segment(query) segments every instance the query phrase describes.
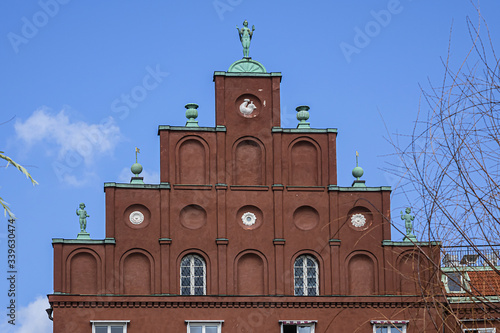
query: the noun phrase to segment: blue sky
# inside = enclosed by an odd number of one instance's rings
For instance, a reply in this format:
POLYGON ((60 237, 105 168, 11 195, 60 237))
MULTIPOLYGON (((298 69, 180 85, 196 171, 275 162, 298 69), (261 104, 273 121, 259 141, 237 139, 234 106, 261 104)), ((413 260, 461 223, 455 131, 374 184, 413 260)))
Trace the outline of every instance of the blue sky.
MULTIPOLYGON (((467 15, 475 24, 478 20, 474 6, 468 0, 298 1, 200 0, 170 1, 94 1, 59 0, 23 1, 5 0, 0 3, 0 90, 0 149, 28 168, 40 185, 34 187, 15 168, 0 169, 0 193, 17 216, 18 306, 22 308, 15 329, 5 324, 5 314, 1 314, 0 330, 7 332, 50 332, 50 324, 43 312, 45 295, 52 292, 52 238, 74 238, 79 230, 75 209, 84 201, 90 216, 87 230, 94 239, 104 238, 104 181, 127 182, 130 176, 129 168, 134 161, 134 147, 139 147, 146 182, 159 183, 159 154, 158 125, 185 125, 185 103, 198 103, 200 126, 215 126, 213 71, 226 71, 231 64, 243 56, 235 27, 245 19, 256 28, 249 55, 263 64, 269 72, 281 72, 283 76, 281 87, 282 127, 296 127, 295 106, 310 105, 310 126, 318 128, 338 128, 338 164, 339 186, 350 186, 357 149, 368 186, 393 186, 393 221, 400 224, 399 211, 409 203, 398 186, 399 178, 385 171, 389 163, 399 164, 387 139, 390 135, 410 133, 418 112, 421 95, 419 84, 428 88, 428 80, 439 85, 443 74, 442 58, 447 56, 451 28, 451 64, 458 67, 471 46, 466 23, 467 15)), ((482 16, 487 20, 494 44, 498 45, 500 2, 492 0, 480 2, 482 16)), ((6 276, 6 226, 0 232, 0 267, 6 276)), ((6 278, 0 284, 0 309, 8 304, 6 278)))

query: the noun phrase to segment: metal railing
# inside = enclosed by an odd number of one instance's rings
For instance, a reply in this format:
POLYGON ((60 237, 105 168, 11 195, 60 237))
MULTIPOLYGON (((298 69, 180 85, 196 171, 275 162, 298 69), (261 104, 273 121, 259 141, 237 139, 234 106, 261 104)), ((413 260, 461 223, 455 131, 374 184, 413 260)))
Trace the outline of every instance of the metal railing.
POLYGON ((470 246, 450 246, 442 248, 441 263, 441 267, 487 267, 491 265, 488 262, 495 266, 500 265, 500 245, 478 245, 474 247, 470 246))

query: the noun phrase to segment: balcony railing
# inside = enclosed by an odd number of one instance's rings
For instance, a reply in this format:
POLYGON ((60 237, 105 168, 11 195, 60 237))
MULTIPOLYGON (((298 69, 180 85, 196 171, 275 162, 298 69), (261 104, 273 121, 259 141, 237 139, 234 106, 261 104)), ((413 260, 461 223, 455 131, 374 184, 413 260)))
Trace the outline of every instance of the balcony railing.
POLYGON ((451 246, 442 248, 441 263, 441 267, 480 267, 482 266, 487 267, 491 265, 487 261, 496 266, 500 264, 500 245, 479 245, 474 247, 470 246, 451 246))

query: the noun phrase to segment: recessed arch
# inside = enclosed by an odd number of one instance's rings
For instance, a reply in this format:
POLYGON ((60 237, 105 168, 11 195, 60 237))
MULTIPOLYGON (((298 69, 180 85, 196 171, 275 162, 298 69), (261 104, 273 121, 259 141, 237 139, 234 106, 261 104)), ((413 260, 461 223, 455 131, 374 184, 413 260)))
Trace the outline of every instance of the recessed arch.
POLYGON ((148 251, 141 249, 131 249, 122 255, 120 262, 120 292, 124 294, 135 295, 145 295, 154 293, 154 269, 155 265, 153 256, 148 251))
POLYGON ((176 150, 176 183, 181 184, 207 184, 209 181, 209 157, 210 155, 209 146, 205 140, 197 136, 188 136, 183 138, 177 143, 176 150))
POLYGON ((291 142, 289 149, 289 182, 291 185, 302 186, 317 186, 321 185, 321 147, 313 140, 306 137, 300 137, 291 142))
POLYGON ((421 255, 413 249, 402 252, 396 260, 397 266, 397 271, 399 283, 399 289, 401 294, 408 295, 420 295, 423 287, 425 289, 429 281, 427 269, 423 263, 423 259, 421 255))
POLYGON ((265 151, 265 147, 261 141, 253 137, 243 137, 234 142, 233 148, 232 157, 233 163, 233 182, 237 185, 265 185, 265 168, 266 164, 265 151))
POLYGON ((346 269, 348 273, 348 293, 351 295, 372 295, 377 293, 378 289, 377 259, 372 254, 366 251, 356 251, 349 255, 346 261, 346 269))
POLYGON ((234 260, 235 278, 235 284, 238 295, 261 295, 268 294, 268 265, 266 256, 262 253, 256 250, 247 250, 238 254, 234 260))
POLYGON ((100 256, 94 250, 87 248, 81 248, 76 250, 75 250, 68 255, 66 261, 66 288, 70 293, 77 294, 96 294, 102 289, 102 262, 100 256))

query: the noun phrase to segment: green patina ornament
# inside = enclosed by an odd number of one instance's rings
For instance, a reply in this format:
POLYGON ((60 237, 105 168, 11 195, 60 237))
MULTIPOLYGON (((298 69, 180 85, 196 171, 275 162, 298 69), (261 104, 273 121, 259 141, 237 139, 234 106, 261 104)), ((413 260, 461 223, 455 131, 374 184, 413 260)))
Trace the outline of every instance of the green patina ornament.
POLYGON ((86 207, 84 203, 80 203, 79 207, 80 208, 76 210, 76 215, 80 216, 79 217, 79 222, 81 231, 77 234, 77 239, 90 239, 90 235, 86 231, 87 222, 86 217, 90 217, 87 213, 85 209, 85 207, 86 207))
POLYGON ((361 167, 357 166, 352 170, 352 174, 354 178, 355 177, 358 180, 360 180, 360 177, 362 177, 364 173, 364 171, 361 167))
POLYGON ((198 122, 196 119, 198 117, 198 113, 197 109, 199 105, 195 103, 189 103, 185 105, 186 110, 187 109, 185 114, 187 119, 188 119, 185 126, 188 127, 199 127, 198 122))
POLYGON ((244 58, 235 62, 229 67, 228 72, 239 73, 266 73, 266 69, 265 68, 260 62, 253 60, 249 58, 244 58))
POLYGON ((401 220, 404 220, 405 222, 406 235, 403 240, 404 241, 411 241, 416 242, 417 240, 415 235, 413 235, 413 226, 414 216, 409 214, 411 213, 411 207, 407 207, 405 211, 405 215, 401 210, 401 220))
POLYGON ((251 40, 253 35, 253 31, 255 30, 255 26, 253 25, 251 31, 248 27, 248 23, 246 19, 243 23, 243 28, 239 29, 237 25, 236 27, 238 31, 240 40, 243 47, 243 54, 244 58, 249 58, 249 49, 251 40))
POLYGON ((366 187, 365 182, 365 181, 360 179, 363 175, 364 174, 364 170, 358 165, 358 160, 359 154, 356 150, 356 166, 352 171, 352 175, 357 179, 353 181, 352 187, 366 187))
POLYGON ((134 175, 138 177, 140 173, 141 173, 143 169, 142 165, 138 163, 134 163, 131 167, 131 170, 134 175))
POLYGON ((139 175, 143 170, 143 168, 141 164, 139 163, 138 162, 137 154, 140 153, 140 149, 136 147, 135 149, 135 153, 136 161, 131 167, 131 171, 134 175, 131 179, 130 183, 133 184, 144 184, 143 179, 144 178, 139 176, 139 175))
POLYGON ((299 123, 297 126, 298 129, 305 128, 309 129, 310 127, 310 123, 305 121, 308 120, 310 115, 309 114, 308 110, 311 108, 308 106, 302 105, 304 106, 298 106, 296 109, 297 113, 296 117, 298 121, 299 119, 299 123))

